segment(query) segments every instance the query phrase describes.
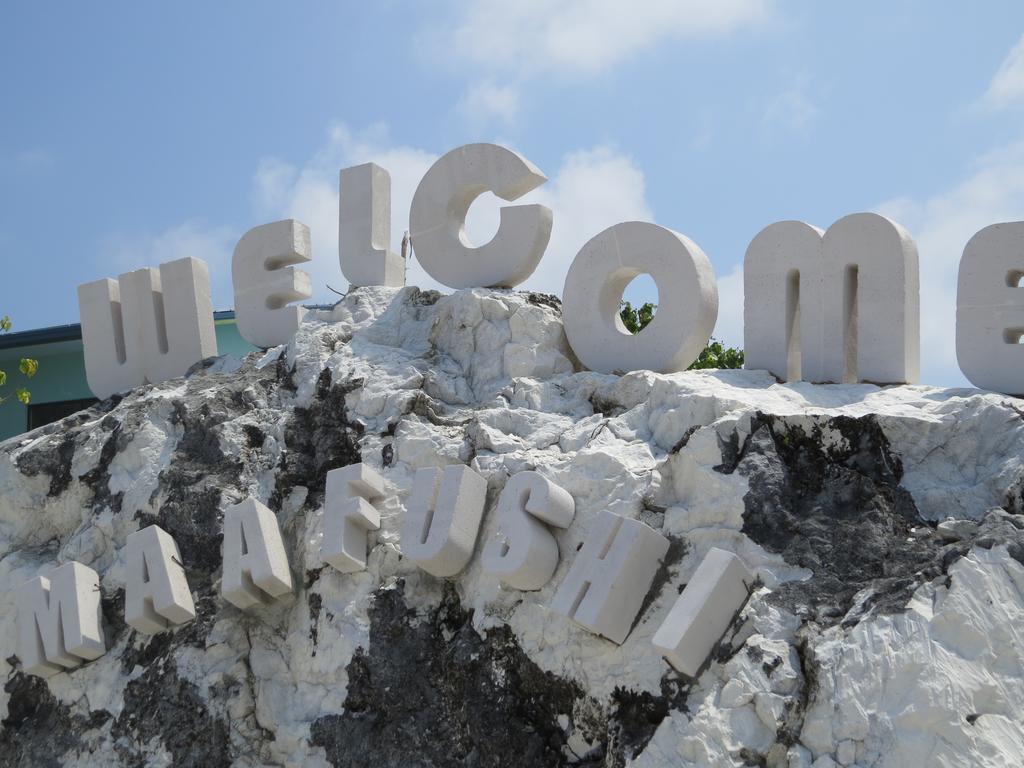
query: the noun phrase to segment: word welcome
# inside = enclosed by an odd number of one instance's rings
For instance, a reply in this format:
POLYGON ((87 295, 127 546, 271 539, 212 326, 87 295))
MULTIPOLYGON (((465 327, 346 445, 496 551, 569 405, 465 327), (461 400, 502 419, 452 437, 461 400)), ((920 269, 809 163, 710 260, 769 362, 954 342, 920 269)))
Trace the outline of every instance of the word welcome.
MULTIPOLYGON (((595 519, 593 528, 552 597, 550 609, 619 645, 625 641, 669 547, 668 539, 642 522, 604 511, 595 519)), ((56 568, 48 577, 38 576, 18 588, 19 655, 25 672, 46 678, 105 654, 98 573, 81 563, 71 562, 56 568)), ((525 591, 542 589, 553 577, 561 558, 554 530, 569 528, 575 515, 575 501, 567 491, 535 471, 523 471, 509 478, 496 503, 497 531, 482 549, 482 568, 509 589, 525 591)), ((402 553, 424 571, 440 578, 456 576, 469 564, 476 547, 486 501, 487 480, 465 464, 417 470, 401 531, 402 553)), ((695 677, 752 591, 755 580, 737 555, 712 548, 653 637, 652 644, 679 671, 695 677)), ((221 596, 242 611, 292 593, 294 587, 287 553, 275 513, 251 497, 225 510, 221 596)), ((195 608, 180 553, 172 536, 154 524, 126 537, 125 622, 140 633, 155 634, 195 619, 195 608)), ((366 570, 369 534, 381 526, 376 505, 386 494, 384 477, 363 462, 328 472, 320 561, 346 574, 366 570)))
MULTIPOLYGON (((920 373, 919 257, 912 237, 899 224, 877 214, 860 213, 841 218, 825 231, 795 220, 770 224, 753 239, 744 258, 744 346, 747 368, 765 369, 784 381, 915 383, 920 373)), ((686 369, 704 348, 717 320, 718 296, 714 271, 705 253, 691 239, 651 222, 624 222, 602 231, 583 246, 568 269, 563 292, 563 319, 568 342, 583 365, 598 372, 649 370, 667 373, 686 369), (628 283, 642 273, 652 276, 661 298, 657 314, 643 331, 633 336, 618 318, 619 302, 628 283)), ((474 200, 486 191, 511 202, 546 182, 543 172, 519 154, 494 144, 469 144, 445 153, 425 174, 412 199, 409 230, 417 258, 430 277, 451 288, 514 287, 532 275, 547 248, 553 221, 553 211, 538 204, 501 207, 499 229, 490 242, 474 247, 465 236, 465 217, 474 200)), ((184 374, 197 360, 217 354, 207 266, 199 259, 187 258, 78 287, 88 383, 97 397, 184 374)), ((967 245, 959 268, 955 345, 961 370, 975 386, 1024 395, 1024 290, 1024 221, 983 228, 967 245)), ((306 310, 292 303, 312 296, 309 274, 296 266, 312 259, 309 228, 294 219, 257 226, 240 237, 232 258, 232 272, 238 328, 244 339, 261 348, 286 343, 298 329, 306 310)), ((352 286, 405 284, 404 259, 390 250, 391 197, 389 172, 372 162, 340 171, 339 267, 352 286)))

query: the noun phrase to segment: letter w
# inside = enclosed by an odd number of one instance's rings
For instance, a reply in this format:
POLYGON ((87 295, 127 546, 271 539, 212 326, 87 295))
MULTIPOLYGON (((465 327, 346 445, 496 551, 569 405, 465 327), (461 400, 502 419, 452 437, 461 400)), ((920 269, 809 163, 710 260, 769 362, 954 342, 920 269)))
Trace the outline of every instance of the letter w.
POLYGON ((184 374, 192 364, 217 353, 217 348, 207 264, 195 258, 185 258, 163 264, 158 269, 146 268, 120 275, 119 280, 103 279, 79 286, 78 292, 87 380, 91 390, 100 398, 148 383, 158 383, 184 374))

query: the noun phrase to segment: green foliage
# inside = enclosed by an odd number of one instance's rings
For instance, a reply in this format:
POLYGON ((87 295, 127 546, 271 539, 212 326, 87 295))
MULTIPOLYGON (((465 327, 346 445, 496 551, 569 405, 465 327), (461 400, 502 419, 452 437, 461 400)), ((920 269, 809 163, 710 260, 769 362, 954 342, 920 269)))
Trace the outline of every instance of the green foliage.
MULTIPOLYGON (((31 379, 37 374, 39 366, 38 361, 28 358, 22 358, 19 363, 18 372, 26 379, 31 379)), ((23 386, 19 386, 13 393, 15 398, 24 405, 28 405, 31 399, 31 392, 23 386)), ((7 315, 0 317, 0 333, 10 332, 13 323, 7 315)), ((6 371, 0 370, 0 388, 6 386, 8 378, 6 371)), ((0 394, 0 404, 4 403, 11 396, 0 394)))
MULTIPOLYGON (((696 360, 689 366, 689 370, 710 369, 737 369, 742 368, 744 360, 743 350, 726 346, 712 338, 696 360)), ((653 319, 657 306, 649 302, 635 308, 627 301, 621 301, 620 306, 620 317, 625 327, 633 334, 637 334, 647 326, 653 319)))
POLYGON ((734 348, 727 348, 719 341, 712 338, 709 343, 694 362, 689 366, 689 370, 710 369, 737 369, 742 368, 744 360, 743 350, 734 348))
POLYGON ((635 308, 627 300, 620 302, 620 317, 627 330, 633 334, 637 334, 650 323, 654 316, 656 306, 649 302, 639 307, 635 308))

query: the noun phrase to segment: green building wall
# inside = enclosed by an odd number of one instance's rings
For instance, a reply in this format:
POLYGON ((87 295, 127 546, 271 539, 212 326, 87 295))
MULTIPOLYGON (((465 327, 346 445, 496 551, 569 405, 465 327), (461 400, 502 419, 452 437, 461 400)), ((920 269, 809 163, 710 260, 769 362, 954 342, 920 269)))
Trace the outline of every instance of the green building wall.
MULTIPOLYGON (((0 369, 8 372, 8 386, 4 387, 4 395, 11 395, 24 380, 17 371, 20 358, 33 358, 39 361, 38 375, 26 384, 31 393, 31 404, 43 404, 88 399, 93 397, 86 380, 81 338, 50 343, 36 344, 0 349, 0 369)), ((29 409, 12 396, 0 406, 0 441, 22 434, 28 429, 29 409)), ((238 334, 234 316, 215 320, 219 355, 228 354, 241 357, 256 349, 238 334)))

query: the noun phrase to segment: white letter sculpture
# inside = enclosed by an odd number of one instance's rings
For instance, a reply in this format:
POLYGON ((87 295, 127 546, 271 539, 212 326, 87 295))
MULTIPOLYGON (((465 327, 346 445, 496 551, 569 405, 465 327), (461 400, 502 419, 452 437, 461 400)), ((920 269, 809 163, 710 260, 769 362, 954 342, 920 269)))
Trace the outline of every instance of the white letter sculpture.
POLYGON ((87 382, 98 399, 148 383, 158 383, 184 374, 197 361, 218 354, 207 265, 199 259, 186 258, 162 264, 158 269, 147 268, 120 275, 118 280, 103 279, 79 286, 78 293, 87 382))
POLYGON ((413 197, 410 216, 410 228, 412 243, 417 259, 430 276, 451 288, 488 287, 513 287, 527 279, 536 268, 548 244, 552 226, 552 210, 538 204, 501 207, 500 226, 493 239, 485 245, 474 247, 468 242, 465 232, 465 218, 471 204, 480 194, 489 191, 503 200, 513 201, 544 183, 548 179, 537 167, 513 151, 495 144, 467 144, 449 152, 436 161, 423 177, 413 197))
POLYGON ((352 286, 378 285, 400 287, 405 284, 405 264, 401 255, 390 252, 391 202, 391 178, 387 170, 373 163, 346 168, 340 171, 339 224, 339 257, 342 273, 352 286))
POLYGON ((385 480, 364 462, 329 471, 326 478, 326 492, 321 559, 343 573, 357 572, 366 569, 367 545, 367 532, 380 529, 380 514, 372 504, 385 495, 385 480))
POLYGON ((715 325, 718 311, 718 292, 713 269, 706 255, 694 242, 682 235, 654 224, 642 222, 625 222, 610 227, 587 242, 576 256, 567 274, 563 292, 563 317, 568 341, 581 362, 591 370, 606 373, 647 369, 664 373, 685 370, 702 351, 715 325), (658 288, 660 303, 653 321, 637 335, 631 334, 620 318, 619 307, 625 288, 635 277, 646 273, 652 277, 658 288))
POLYGON ((716 548, 711 548, 702 561, 653 638, 652 643, 676 670, 694 678, 748 598, 755 580, 741 560, 735 554, 716 548))
POLYGON ((141 633, 155 634, 166 630, 169 626, 182 624, 195 619, 194 605, 178 547, 172 536, 158 526, 152 525, 127 536, 127 574, 125 588, 125 622, 141 633))
POLYGON ((510 588, 526 591, 540 589, 552 578, 559 561, 559 550, 557 540, 545 524, 564 529, 571 525, 575 510, 573 498, 568 492, 535 471, 522 471, 511 477, 503 489, 497 507, 498 533, 484 548, 482 563, 484 571, 498 577, 501 582, 510 588))
POLYGON ((839 219, 826 232, 802 222, 788 221, 771 224, 754 237, 744 259, 744 338, 745 368, 768 370, 780 379, 832 382, 914 383, 919 375, 919 282, 917 249, 911 237, 901 226, 875 213, 858 213, 839 219))
POLYGON ((310 233, 307 226, 295 220, 289 219, 253 227, 241 237, 235 248, 232 260, 232 273, 237 327, 243 338, 255 346, 267 348, 286 343, 296 332, 306 312, 302 306, 290 306, 289 302, 307 299, 313 294, 309 274, 290 265, 311 261, 310 233))
POLYGON ((669 540, 645 524, 605 511, 599 515, 593 530, 574 560, 567 575, 556 591, 551 604, 551 610, 570 618, 587 629, 601 635, 618 644, 624 642, 645 596, 669 547, 669 540))
POLYGON ((276 517, 273 512, 257 500, 251 498, 227 509, 224 515, 224 551, 222 593, 224 599, 243 610, 266 601, 266 597, 277 598, 292 591, 292 581, 286 552, 276 517))
POLYGON ((1024 394, 1024 346, 1020 343, 1024 335, 1024 289, 1020 286, 1024 271, 1024 221, 991 225, 981 230, 968 242, 959 265, 956 324, 956 349, 958 362, 962 372, 977 387, 1015 395, 1024 394))
POLYGON ((92 660, 102 656, 106 649, 102 627, 101 596, 98 573, 82 564, 70 562, 54 570, 49 577, 36 577, 19 587, 16 596, 19 630, 19 655, 25 672, 45 678, 79 665, 85 660, 92 660))
POLYGON ((487 481, 467 465, 451 465, 444 468, 423 468, 416 472, 402 529, 401 542, 403 553, 421 568, 431 574, 442 578, 456 575, 466 566, 472 557, 485 505, 487 481))

